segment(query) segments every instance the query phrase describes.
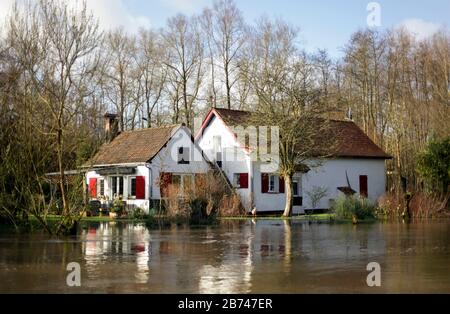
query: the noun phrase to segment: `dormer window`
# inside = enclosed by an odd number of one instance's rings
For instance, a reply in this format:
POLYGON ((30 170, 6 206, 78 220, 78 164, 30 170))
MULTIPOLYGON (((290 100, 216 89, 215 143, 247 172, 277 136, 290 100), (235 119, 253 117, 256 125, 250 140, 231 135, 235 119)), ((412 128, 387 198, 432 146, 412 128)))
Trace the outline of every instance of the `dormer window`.
POLYGON ((187 147, 179 147, 178 152, 178 164, 189 164, 190 162, 190 149, 187 147))

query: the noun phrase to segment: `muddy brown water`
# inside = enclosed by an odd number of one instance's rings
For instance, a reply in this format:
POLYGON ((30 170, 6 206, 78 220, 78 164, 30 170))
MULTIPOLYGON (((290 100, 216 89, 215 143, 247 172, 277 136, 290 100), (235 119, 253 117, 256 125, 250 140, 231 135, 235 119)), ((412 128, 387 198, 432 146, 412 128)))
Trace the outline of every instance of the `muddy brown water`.
POLYGON ((0 293, 220 293, 450 293, 450 221, 427 221, 411 223, 384 223, 364 224, 356 226, 345 224, 309 224, 298 221, 283 221, 259 220, 242 222, 232 221, 222 222, 219 226, 200 228, 177 226, 163 230, 150 230, 142 225, 122 223, 88 223, 76 237, 57 239, 42 234, 20 235, 0 232, 0 293), (369 262, 378 262, 381 267, 381 287, 368 287, 366 281, 369 272, 365 269, 369 262), (79 262, 81 271, 81 287, 69 287, 65 281, 69 272, 65 269, 70 262, 79 262))

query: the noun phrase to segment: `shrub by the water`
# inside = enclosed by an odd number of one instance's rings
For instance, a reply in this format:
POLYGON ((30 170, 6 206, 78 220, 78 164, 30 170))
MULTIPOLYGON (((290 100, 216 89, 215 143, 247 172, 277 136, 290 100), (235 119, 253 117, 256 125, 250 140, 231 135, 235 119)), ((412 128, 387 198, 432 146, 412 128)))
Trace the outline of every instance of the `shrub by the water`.
POLYGON ((368 199, 357 196, 340 196, 334 203, 331 209, 336 215, 337 219, 352 219, 355 217, 358 219, 368 219, 375 218, 376 206, 369 201, 368 199))
POLYGON ((164 210, 163 213, 165 217, 173 220, 184 221, 188 221, 192 224, 196 224, 200 225, 213 223, 218 216, 240 216, 245 215, 245 211, 241 205, 239 196, 228 189, 219 174, 209 173, 205 175, 197 175, 192 185, 185 186, 183 190, 177 185, 169 185, 166 189, 166 194, 162 202, 164 210))
MULTIPOLYGON (((450 194, 446 196, 442 196, 438 194, 433 194, 420 191, 411 192, 412 197, 410 204, 410 210, 411 218, 419 218, 444 217, 450 216, 449 202, 450 194)), ((405 211, 406 207, 405 195, 401 195, 401 193, 391 193, 384 196, 379 199, 379 204, 378 215, 387 218, 396 218, 401 217, 405 211)))

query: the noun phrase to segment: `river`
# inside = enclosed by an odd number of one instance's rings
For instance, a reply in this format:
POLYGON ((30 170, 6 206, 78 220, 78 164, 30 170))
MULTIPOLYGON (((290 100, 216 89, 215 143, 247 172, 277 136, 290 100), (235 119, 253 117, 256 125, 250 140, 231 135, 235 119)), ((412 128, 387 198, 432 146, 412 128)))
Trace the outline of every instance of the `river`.
POLYGON ((427 221, 408 223, 379 223, 354 225, 346 224, 310 224, 300 221, 248 220, 244 221, 223 221, 217 226, 198 228, 175 226, 161 230, 148 229, 143 225, 117 222, 87 223, 81 228, 78 236, 66 238, 52 238, 42 233, 22 235, 0 232, 0 293, 239 293, 450 293, 450 221, 427 221), (380 264, 381 287, 369 287, 365 281, 370 272, 366 268, 371 261, 380 264), (72 272, 65 269, 70 262, 79 263, 81 287, 69 287, 65 278, 72 272))

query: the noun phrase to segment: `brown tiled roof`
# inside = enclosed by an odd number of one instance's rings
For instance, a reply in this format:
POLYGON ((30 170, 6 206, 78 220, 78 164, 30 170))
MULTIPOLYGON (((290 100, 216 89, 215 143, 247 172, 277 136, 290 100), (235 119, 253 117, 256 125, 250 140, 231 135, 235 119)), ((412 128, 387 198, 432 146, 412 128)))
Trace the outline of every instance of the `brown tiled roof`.
POLYGON ((219 108, 215 108, 215 110, 220 116, 228 126, 244 125, 248 122, 251 117, 252 113, 247 111, 236 110, 232 110, 219 108))
POLYGON ((330 133, 336 137, 336 142, 337 144, 335 156, 342 157, 371 158, 381 158, 388 159, 392 157, 387 154, 378 146, 352 121, 348 121, 332 120, 330 124, 330 133))
MULTIPOLYGON (((336 147, 333 156, 340 157, 367 158, 375 158, 388 159, 392 157, 387 154, 370 139, 353 121, 330 120, 330 136, 334 136, 336 139, 336 147)), ((215 110, 220 116, 229 126, 244 125, 250 120, 252 113, 247 111, 220 109, 216 108, 215 110)))
POLYGON ((157 155, 161 149, 171 138, 174 130, 181 125, 172 125, 163 127, 146 129, 124 132, 117 136, 114 140, 109 143, 102 145, 98 152, 88 163, 88 165, 93 166, 115 164, 147 162, 157 155))

